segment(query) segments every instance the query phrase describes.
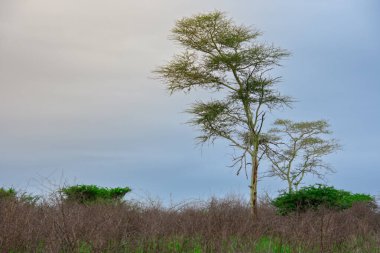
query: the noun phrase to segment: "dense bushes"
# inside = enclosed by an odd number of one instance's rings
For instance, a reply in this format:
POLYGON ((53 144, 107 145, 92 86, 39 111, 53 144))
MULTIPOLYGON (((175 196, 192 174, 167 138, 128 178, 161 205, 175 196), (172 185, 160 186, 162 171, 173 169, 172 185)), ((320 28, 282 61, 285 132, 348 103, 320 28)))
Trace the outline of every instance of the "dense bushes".
POLYGON ((315 210, 321 207, 332 209, 344 209, 352 207, 353 203, 362 202, 366 202, 374 204, 374 198, 369 195, 363 194, 353 194, 347 191, 342 190, 338 190, 333 187, 318 184, 316 185, 302 188, 298 191, 289 193, 284 193, 272 201, 272 203, 277 209, 279 214, 285 215, 292 212, 303 212, 310 209, 315 210))
POLYGON ((127 187, 121 188, 120 187, 114 188, 109 188, 99 187, 95 185, 76 185, 74 186, 67 187, 60 189, 63 196, 66 201, 71 201, 79 203, 84 204, 92 203, 101 201, 102 202, 120 202, 125 195, 127 193, 131 191, 131 189, 127 187))
MULTIPOLYGON (((231 252, 280 253, 301 252, 306 253, 325 252, 343 253, 352 252, 371 253, 380 252, 380 214, 365 203, 358 203, 344 210, 328 209, 308 210, 299 214, 277 215, 276 210, 269 202, 260 202, 259 207, 259 217, 255 220, 251 219, 250 204, 239 198, 213 199, 209 201, 188 202, 166 208, 162 206, 157 201, 139 202, 135 201, 121 202, 121 198, 129 188, 123 188, 117 195, 115 189, 79 185, 63 188, 68 192, 80 194, 90 189, 94 196, 90 200, 71 198, 64 194, 62 189, 57 193, 32 205, 20 200, 15 190, 16 197, 0 199, 0 252, 150 252, 231 252), (113 202, 116 198, 118 205, 110 205, 103 199, 113 202), (82 203, 91 203, 87 206, 82 203)), ((344 203, 357 202, 361 195, 346 195, 344 203)), ((308 188, 318 188, 331 190, 329 187, 316 186, 308 188)))
POLYGON ((358 204, 342 211, 324 210, 324 222, 321 222, 321 213, 317 211, 284 216, 276 215, 274 208, 264 203, 259 204, 259 218, 255 220, 251 219, 251 211, 248 202, 235 198, 219 199, 203 202, 190 202, 166 208, 155 202, 138 202, 130 201, 117 205, 109 205, 98 202, 90 205, 85 205, 74 202, 61 201, 59 197, 33 205, 28 205, 15 201, 3 201, 0 205, 0 252, 110 252, 143 252, 152 253, 205 252, 216 253, 220 252, 289 253, 293 252, 312 253, 320 252, 327 253, 345 253, 350 252, 373 253, 379 252, 380 246, 380 215, 366 205, 358 204))

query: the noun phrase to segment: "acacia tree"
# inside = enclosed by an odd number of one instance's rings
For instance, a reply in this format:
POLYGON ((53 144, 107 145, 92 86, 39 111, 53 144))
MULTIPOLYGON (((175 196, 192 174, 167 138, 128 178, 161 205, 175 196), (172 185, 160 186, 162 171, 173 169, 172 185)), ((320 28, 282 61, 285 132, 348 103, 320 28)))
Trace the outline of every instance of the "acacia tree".
POLYGON ((305 122, 293 122, 289 120, 276 120, 274 123, 274 128, 270 129, 268 133, 268 140, 265 144, 266 148, 266 156, 270 161, 272 165, 270 170, 266 176, 277 177, 284 181, 288 184, 288 192, 298 191, 299 186, 308 174, 316 176, 320 179, 324 179, 326 174, 334 170, 326 163, 321 158, 339 149, 340 146, 335 139, 329 139, 329 135, 332 133, 329 129, 329 124, 324 120, 305 122))
POLYGON ((261 34, 257 31, 243 25, 237 25, 222 12, 216 11, 205 14, 201 14, 178 20, 172 30, 172 39, 184 47, 184 51, 174 56, 171 61, 155 70, 156 74, 166 83, 171 94, 178 91, 188 92, 196 88, 202 88, 214 91, 220 91, 221 99, 204 102, 200 101, 195 103, 186 111, 193 115, 190 123, 198 127, 202 134, 197 138, 201 142, 213 141, 219 138, 227 140, 233 148, 240 151, 234 158, 234 165, 238 166, 237 174, 244 168, 250 167, 250 200, 253 216, 257 218, 257 179, 259 163, 264 153, 260 146, 262 129, 265 118, 265 113, 280 106, 288 105, 291 101, 289 97, 281 95, 275 88, 275 84, 279 81, 279 77, 273 77, 268 73, 273 67, 278 66, 281 59, 289 55, 287 51, 273 46, 258 42, 257 39, 261 34))

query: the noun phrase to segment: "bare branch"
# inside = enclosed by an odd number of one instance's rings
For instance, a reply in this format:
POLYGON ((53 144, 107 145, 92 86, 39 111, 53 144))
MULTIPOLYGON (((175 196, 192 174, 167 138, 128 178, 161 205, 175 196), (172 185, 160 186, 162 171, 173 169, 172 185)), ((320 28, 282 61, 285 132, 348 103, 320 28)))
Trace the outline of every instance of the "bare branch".
POLYGON ((293 187, 298 190, 298 186, 308 174, 316 176, 323 181, 327 172, 333 171, 327 164, 323 163, 321 158, 339 149, 339 144, 333 139, 322 138, 332 132, 328 130, 328 125, 325 121, 299 122, 293 122, 289 120, 277 120, 273 125, 277 126, 269 131, 270 135, 266 143, 265 153, 272 166, 270 170, 272 174, 269 175, 278 177, 288 182, 290 192, 293 187))

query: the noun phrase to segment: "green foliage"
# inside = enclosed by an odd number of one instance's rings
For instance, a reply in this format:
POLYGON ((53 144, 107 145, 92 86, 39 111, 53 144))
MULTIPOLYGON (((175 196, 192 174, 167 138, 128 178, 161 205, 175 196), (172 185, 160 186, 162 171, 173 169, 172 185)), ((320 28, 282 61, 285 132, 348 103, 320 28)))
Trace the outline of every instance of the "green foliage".
POLYGON ((16 198, 17 192, 12 188, 6 189, 2 187, 0 187, 0 199, 3 199, 16 198))
POLYGON ((280 79, 267 74, 274 67, 280 65, 280 60, 289 55, 288 51, 266 44, 260 43, 256 40, 262 33, 245 26, 236 24, 223 13, 219 11, 209 13, 196 15, 178 20, 172 31, 172 39, 178 42, 184 48, 183 52, 176 55, 169 63, 158 68, 154 71, 166 84, 171 93, 179 91, 190 91, 196 88, 201 88, 213 91, 223 91, 226 97, 220 100, 203 102, 199 101, 193 104, 187 112, 191 113, 194 117, 189 123, 199 128, 203 134, 198 139, 202 142, 213 141, 220 138, 230 141, 234 147, 241 149, 244 157, 248 153, 253 154, 256 144, 252 141, 247 142, 245 136, 248 135, 258 141, 263 122, 265 111, 291 103, 292 99, 279 93, 275 85, 280 79))
POLYGON ((366 194, 354 194, 347 191, 342 190, 338 190, 331 186, 318 184, 313 186, 305 187, 301 188, 299 191, 287 193, 283 193, 272 202, 272 203, 277 209, 280 214, 284 215, 288 214, 292 212, 302 212, 308 210, 315 210, 321 207, 326 207, 330 209, 343 209, 350 208, 354 203, 361 202, 366 202, 373 203, 375 199, 371 196, 366 194))
POLYGON ((19 193, 18 200, 25 203, 31 204, 35 204, 42 198, 39 196, 32 195, 24 192, 23 193, 19 193))
POLYGON ((24 192, 18 192, 13 188, 6 189, 2 187, 0 187, 0 200, 6 200, 4 199, 11 200, 19 201, 21 202, 31 204, 36 204, 40 197, 38 196, 31 195, 24 192))
POLYGON ((121 201, 125 194, 131 191, 130 187, 119 188, 121 187, 113 188, 109 188, 99 187, 95 185, 76 185, 74 186, 66 187, 60 190, 64 196, 65 200, 70 201, 77 202, 83 204, 92 203, 100 201, 106 202, 108 201, 113 202, 117 202, 121 201))

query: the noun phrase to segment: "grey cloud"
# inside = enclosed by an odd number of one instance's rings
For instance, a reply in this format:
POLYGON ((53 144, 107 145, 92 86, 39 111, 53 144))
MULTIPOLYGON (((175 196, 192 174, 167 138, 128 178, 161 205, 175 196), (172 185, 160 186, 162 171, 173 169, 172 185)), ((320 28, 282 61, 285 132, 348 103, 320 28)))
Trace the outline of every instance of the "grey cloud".
MULTIPOLYGON (((291 50, 293 54, 276 73, 283 76, 282 91, 299 99, 292 110, 275 113, 270 117, 290 117, 297 120, 312 120, 323 118, 330 120, 336 135, 344 144, 344 151, 330 158, 338 172, 330 182, 352 190, 365 190, 365 184, 373 195, 379 191, 373 179, 380 177, 377 159, 379 137, 377 133, 379 126, 378 76, 380 64, 376 56, 379 52, 378 15, 379 5, 377 1, 286 1, 278 0, 264 1, 188 1, 182 0, 102 1, 46 0, 24 1, 3 0, 0 4, 0 184, 22 186, 38 175, 60 175, 60 169, 70 180, 74 178, 79 182, 113 185, 129 184, 143 192, 152 192, 167 199, 170 192, 178 192, 177 199, 218 193, 223 194, 235 189, 244 193, 248 189, 244 177, 234 177, 234 171, 228 168, 230 150, 223 141, 202 150, 194 146, 195 129, 182 124, 188 120, 188 115, 181 113, 193 100, 207 98, 207 93, 199 92, 189 95, 177 94, 170 97, 158 80, 152 79, 151 70, 169 59, 179 47, 167 38, 176 19, 196 13, 217 9, 224 11, 239 22, 250 24, 264 31, 263 40, 291 50), (365 174, 360 174, 360 183, 353 180, 357 169, 366 166, 365 174)), ((278 182, 262 181, 260 187, 276 193, 278 182)))

